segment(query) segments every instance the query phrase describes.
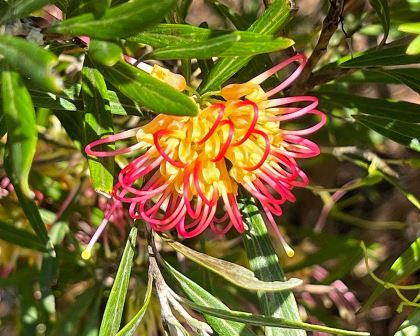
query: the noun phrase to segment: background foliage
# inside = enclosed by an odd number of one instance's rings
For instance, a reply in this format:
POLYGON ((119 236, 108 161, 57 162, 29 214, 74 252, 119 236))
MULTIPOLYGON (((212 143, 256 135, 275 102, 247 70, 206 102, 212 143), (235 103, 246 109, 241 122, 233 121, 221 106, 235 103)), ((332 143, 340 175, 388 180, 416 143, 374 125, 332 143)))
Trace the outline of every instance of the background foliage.
POLYGON ((417 0, 323 1, 303 0, 295 3, 282 0, 264 1, 113 0, 89 1, 1 0, 0 5, 0 56, 1 78, 0 135, 1 171, 0 208, 0 335, 130 335, 191 334, 248 335, 305 335, 339 331, 322 327, 369 331, 373 335, 418 335, 420 331, 419 281, 420 258, 419 217, 420 85, 420 4, 417 0), (187 96, 169 88, 122 60, 123 55, 160 64, 184 76, 200 95, 220 88, 223 83, 246 81, 296 51, 304 51, 310 59, 302 75, 286 94, 316 94, 329 121, 315 139, 321 146, 321 156, 305 164, 312 184, 297 194, 298 202, 287 205, 279 223, 296 252, 292 259, 285 256, 278 241, 271 239, 256 205, 243 194, 241 200, 247 231, 242 237, 232 233, 220 238, 209 233, 191 240, 174 242, 147 231, 145 223, 130 223, 123 209, 115 214, 92 259, 83 260, 80 254, 102 217, 107 205, 105 194, 112 189, 114 174, 126 164, 125 158, 99 160, 87 159, 83 149, 88 142, 149 120, 156 113, 194 115, 196 107, 187 96), (304 285, 295 288, 292 277, 304 280, 304 285))

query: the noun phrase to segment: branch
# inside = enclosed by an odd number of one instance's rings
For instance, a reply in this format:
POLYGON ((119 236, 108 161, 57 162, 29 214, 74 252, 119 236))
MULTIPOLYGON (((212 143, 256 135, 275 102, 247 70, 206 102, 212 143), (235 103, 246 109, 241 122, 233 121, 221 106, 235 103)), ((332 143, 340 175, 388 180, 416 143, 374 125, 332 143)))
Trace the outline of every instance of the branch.
POLYGON ((308 82, 311 76, 313 70, 319 61, 326 51, 330 40, 334 33, 337 29, 341 19, 344 4, 344 0, 330 0, 330 7, 326 17, 325 17, 320 35, 317 44, 314 49, 304 69, 298 79, 290 90, 293 95, 305 93, 309 87, 308 82))

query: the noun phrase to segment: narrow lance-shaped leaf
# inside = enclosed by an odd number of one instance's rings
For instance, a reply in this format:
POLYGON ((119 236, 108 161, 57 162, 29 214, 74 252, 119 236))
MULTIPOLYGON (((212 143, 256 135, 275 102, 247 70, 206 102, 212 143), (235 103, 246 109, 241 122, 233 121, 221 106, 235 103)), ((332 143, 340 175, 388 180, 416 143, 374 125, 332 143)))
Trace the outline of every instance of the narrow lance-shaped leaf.
MULTIPOLYGON (((369 336, 370 332, 348 330, 335 328, 321 325, 317 325, 308 323, 280 318, 252 314, 247 312, 226 310, 200 305, 184 299, 180 301, 195 310, 212 316, 222 318, 229 321, 233 321, 259 326, 273 327, 294 330, 302 330, 325 333, 333 335, 362 336, 369 336)), ((284 332, 283 335, 287 335, 284 332)))
POLYGON ((28 231, 10 224, 0 221, 0 239, 21 247, 32 249, 40 251, 45 252, 46 250, 45 246, 41 243, 37 236, 28 231))
MULTIPOLYGON (((204 93, 208 91, 216 90, 228 79, 247 64, 253 56, 243 57, 244 56, 238 57, 230 57, 219 60, 202 82, 199 88, 199 93, 204 93)), ((264 13, 247 31, 268 35, 273 34, 280 30, 286 22, 290 14, 290 2, 287 0, 275 0, 269 8, 264 13)))
POLYGON ((289 290, 302 284, 301 280, 294 278, 284 281, 274 281, 270 282, 262 281, 255 277, 253 272, 241 266, 221 259, 215 258, 191 249, 177 242, 172 242, 168 241, 167 243, 178 252, 182 254, 189 259, 210 270, 211 271, 216 273, 235 285, 251 290, 270 291, 278 291, 289 290))
POLYGON ((222 57, 249 56, 283 50, 293 45, 293 41, 289 39, 280 37, 276 38, 269 36, 254 34, 242 34, 242 35, 235 32, 226 36, 210 39, 206 42, 191 44, 189 48, 186 46, 177 46, 158 49, 147 57, 158 59, 192 58, 203 59, 208 59, 214 57, 222 57), (225 45, 223 43, 216 48, 213 45, 223 40, 227 41, 229 39, 233 39, 233 43, 225 45), (236 40, 231 38, 231 36, 237 36, 236 40), (222 44, 224 48, 221 47, 222 44))
POLYGON ((131 336, 133 335, 140 324, 142 320, 149 305, 152 294, 153 286, 153 277, 149 276, 147 287, 146 291, 145 298, 143 305, 134 317, 118 332, 116 336, 131 336))
MULTIPOLYGON (((250 197, 242 198, 244 220, 246 227, 246 231, 243 236, 243 240, 249 260, 250 266, 258 278, 264 281, 274 281, 276 280, 285 281, 285 275, 280 265, 279 260, 272 245, 263 219, 258 208, 250 197)), ((279 317, 300 322, 300 318, 297 306, 293 293, 285 291, 283 292, 259 292, 258 295, 261 308, 264 314, 268 316, 279 317)), ((307 334, 303 330, 293 329, 284 329, 267 327, 265 331, 267 336, 303 335, 307 334)))
MULTIPOLYGON (((222 310, 229 311, 229 308, 218 299, 194 282, 176 270, 166 262, 162 261, 165 268, 176 281, 181 288, 190 299, 197 304, 222 310)), ((220 335, 239 336, 255 336, 255 334, 243 324, 235 322, 228 321, 222 318, 218 318, 208 314, 204 314, 204 316, 211 327, 215 331, 220 335)))
MULTIPOLYGON (((76 85, 72 88, 64 90, 62 94, 55 95, 51 93, 41 92, 34 89, 29 89, 34 107, 39 107, 57 111, 76 111, 83 112, 84 110, 82 97, 79 93, 81 85, 76 85)), ((142 114, 141 110, 138 105, 124 96, 119 95, 114 91, 108 90, 108 95, 111 113, 117 115, 132 115, 141 116, 142 114)), ((0 102, 2 102, 1 96, 0 98, 0 102)), ((3 122, 1 119, 0 123, 3 122)))
POLYGON ((215 57, 240 56, 248 56, 276 51, 284 49, 293 45, 293 41, 289 39, 281 37, 275 38, 274 37, 246 31, 237 31, 233 32, 219 31, 214 31, 202 28, 194 27, 190 30, 182 25, 166 25, 160 29, 167 33, 162 35, 151 32, 143 32, 132 39, 160 47, 149 55, 148 58, 161 59, 193 58, 204 59, 215 57))
POLYGON ((99 336, 105 336, 114 335, 118 332, 120 325, 130 276, 132 267, 137 235, 137 228, 133 226, 129 234, 116 276, 111 291, 104 313, 100 328, 99 336))
POLYGON ((155 113, 159 113, 182 116, 195 116, 198 112, 197 107, 193 101, 184 94, 179 92, 169 85, 151 76, 147 73, 125 62, 118 62, 112 67, 107 67, 97 64, 97 67, 108 81, 122 93, 129 98, 143 106, 148 108, 155 113))
POLYGON ((160 21, 173 7, 176 3, 176 0, 161 0, 157 1, 141 0, 135 0, 118 5, 107 10, 103 16, 97 19, 93 13, 88 13, 68 19, 51 28, 50 32, 62 34, 91 36, 92 38, 103 39, 123 38, 137 33, 145 29, 149 26, 160 21))
POLYGON ((352 115, 353 118, 361 124, 373 130, 390 139, 405 145, 411 149, 420 152, 420 124, 416 124, 411 122, 405 122, 393 119, 362 114, 352 115))
POLYGON ((369 0, 370 3, 375 10, 380 20, 383 27, 384 35, 381 44, 385 43, 387 39, 389 33, 390 25, 390 14, 388 4, 388 0, 369 0))
POLYGON ((321 90, 317 92, 317 96, 337 106, 343 106, 355 108, 361 113, 379 117, 394 119, 406 122, 420 123, 419 105, 417 104, 407 102, 388 99, 378 99, 342 93, 334 91, 321 89, 321 90))
POLYGON ((337 63, 340 67, 350 68, 369 67, 391 66, 396 65, 416 64, 420 62, 420 55, 406 55, 406 49, 411 39, 403 39, 401 40, 394 41, 381 48, 376 48, 354 54, 350 56, 346 56, 338 60, 337 63))
MULTIPOLYGON (((334 328, 306 323, 289 319, 259 315, 255 315, 247 312, 237 311, 231 310, 215 297, 168 264, 167 262, 163 261, 164 266, 182 289, 192 301, 180 298, 180 302, 199 312, 203 313, 206 319, 213 329, 220 335, 237 336, 235 335, 245 336, 256 335, 245 326, 245 324, 274 327, 278 330, 283 330, 291 332, 300 330, 317 331, 338 335, 361 336, 369 336, 369 332, 359 332, 334 328)), ((285 331, 282 335, 288 335, 285 331)))
POLYGON ((17 194, 19 201, 35 232, 42 242, 46 244, 48 240, 48 235, 44 224, 41 218, 37 207, 32 199, 32 193, 29 187, 28 178, 36 148, 37 138, 37 134, 34 108, 29 93, 24 84, 19 74, 5 67, 2 76, 2 87, 3 111, 5 115, 8 133, 5 153, 4 166, 17 194))
POLYGON ((7 11, 6 9, 0 19, 0 24, 2 24, 13 19, 21 18, 26 16, 50 3, 52 3, 55 1, 47 0, 17 0, 13 1, 8 1, 7 6, 7 11))
POLYGON ((366 69, 358 71, 350 75, 340 79, 340 81, 347 82, 370 83, 402 84, 406 85, 418 93, 420 93, 420 68, 409 67, 411 68, 385 69, 380 69, 370 70, 366 69))
POLYGON ((35 85, 38 89, 40 89, 57 93, 63 91, 63 81, 54 70, 54 66, 56 66, 58 61, 56 56, 51 52, 33 43, 21 38, 10 36, 0 36, 0 54, 11 68, 21 74, 24 79, 29 81, 35 85))
MULTIPOLYGON (((82 71, 82 90, 85 109, 84 122, 85 120, 85 134, 86 144, 98 139, 104 136, 113 134, 113 126, 111 113, 109 104, 108 93, 104 78, 97 69, 85 65, 82 71)), ((92 183, 95 190, 110 193, 113 187, 114 165, 114 160, 112 157, 104 158, 94 158, 88 157, 89 166, 92 183)), ((107 150, 104 146, 103 150, 107 150)))

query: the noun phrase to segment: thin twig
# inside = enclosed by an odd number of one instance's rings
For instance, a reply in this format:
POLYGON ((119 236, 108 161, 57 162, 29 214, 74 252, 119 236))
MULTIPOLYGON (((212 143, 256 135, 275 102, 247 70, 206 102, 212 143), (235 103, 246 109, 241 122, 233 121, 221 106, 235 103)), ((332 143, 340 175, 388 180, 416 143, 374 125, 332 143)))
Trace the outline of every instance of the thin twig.
POLYGON ((317 44, 314 49, 302 73, 294 85, 290 90, 292 94, 301 94, 306 92, 309 87, 308 85, 308 81, 311 76, 313 70, 319 61, 326 51, 330 40, 334 33, 337 29, 340 22, 342 18, 342 14, 344 5, 344 0, 330 0, 330 7, 328 12, 323 22, 322 28, 317 44))

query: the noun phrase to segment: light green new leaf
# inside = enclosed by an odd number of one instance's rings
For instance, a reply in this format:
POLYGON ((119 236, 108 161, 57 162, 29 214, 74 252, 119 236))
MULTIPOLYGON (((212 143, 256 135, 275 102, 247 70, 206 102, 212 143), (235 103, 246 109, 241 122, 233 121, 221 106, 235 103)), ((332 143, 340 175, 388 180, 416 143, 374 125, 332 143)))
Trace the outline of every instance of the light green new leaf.
POLYGON ((286 281, 274 281, 270 282, 262 281, 255 277, 253 272, 239 265, 198 252, 185 246, 178 242, 167 241, 168 244, 178 252, 182 254, 189 259, 193 261, 224 278, 228 281, 238 286, 249 290, 262 291, 280 291, 289 290, 302 284, 301 279, 292 278, 286 281))
POLYGON ((134 317, 115 335, 118 336, 131 336, 133 335, 140 324, 149 305, 152 294, 153 284, 153 278, 151 275, 148 280, 148 281, 145 298, 143 305, 134 317))
POLYGON ((10 36, 0 36, 0 54, 12 69, 20 73, 23 78, 34 84, 39 89, 57 93, 63 91, 63 81, 53 69, 57 65, 58 61, 57 57, 51 52, 37 45, 22 38, 10 36))
POLYGON ((398 28, 398 30, 403 32, 416 34, 420 34, 420 22, 415 22, 417 23, 407 23, 401 24, 398 28))
MULTIPOLYGON (((249 56, 245 57, 241 56, 231 57, 220 59, 203 80, 199 88, 199 92, 202 93, 209 91, 217 90, 222 84, 242 68, 251 60, 253 56, 249 56)), ((259 19, 252 24, 248 31, 266 35, 274 34, 282 28, 288 19, 291 11, 289 0, 275 0, 259 19)))
POLYGON ((80 36, 80 35, 89 36, 96 39, 106 39, 122 38, 133 35, 145 29, 149 26, 160 21, 176 4, 176 0, 161 0, 157 1, 143 0, 136 0, 127 2, 108 9, 102 17, 98 18, 92 13, 88 13, 65 20, 50 29, 50 32, 67 35, 80 36))
POLYGON ((394 335, 395 336, 416 336, 420 335, 420 308, 416 308, 407 318, 401 325, 398 330, 394 335))
MULTIPOLYGON (((197 284, 176 270, 170 265, 166 261, 162 261, 165 268, 177 282, 178 284, 188 297, 195 303, 205 307, 209 307, 225 311, 229 311, 229 308, 217 298, 205 290, 197 284)), ((228 321, 222 317, 222 318, 215 317, 209 314, 203 314, 212 329, 222 336, 257 336, 242 323, 228 321)))
MULTIPOLYGON (((257 278, 263 281, 286 281, 285 275, 280 265, 279 260, 272 245, 263 219, 258 208, 252 199, 248 198, 243 198, 241 202, 243 203, 243 215, 246 226, 246 230, 242 237, 249 260, 250 266, 257 278)), ((300 318, 296 302, 292 292, 288 291, 282 292, 259 292, 258 295, 261 309, 265 315, 275 317, 288 319, 289 320, 300 321, 300 318)), ((303 330, 295 329, 287 329, 266 327, 266 336, 293 336, 306 334, 303 330)))
POLYGON ((419 55, 420 53, 420 35, 416 37, 415 38, 408 46, 406 51, 407 55, 419 55))
POLYGON ((114 335, 118 332, 120 325, 123 312, 124 304, 128 288, 128 285, 130 277, 136 243, 137 233, 137 228, 133 226, 129 234, 124 251, 107 303, 102 320, 100 328, 99 336, 105 336, 114 335))
POLYGON ((195 116, 198 112, 196 104, 187 96, 183 94, 164 82, 151 76, 147 73, 125 62, 118 62, 112 67, 107 67, 97 64, 97 67, 108 81, 123 94, 132 100, 138 103, 142 106, 147 107, 155 113, 160 113, 181 116, 195 116))
MULTIPOLYGON (((384 277, 384 281, 391 283, 395 283, 404 277, 416 272, 420 269, 420 236, 412 243, 408 249, 404 251, 401 255, 392 265, 388 274, 384 277)), ((385 290, 384 286, 378 285, 373 292, 363 307, 363 311, 364 310, 368 309, 385 290)))
POLYGON ((48 234, 37 207, 32 198, 32 193, 29 187, 28 179, 37 143, 37 134, 34 108, 29 93, 20 76, 17 72, 11 71, 6 66, 2 73, 2 86, 3 112, 5 116, 8 134, 5 153, 4 164, 7 174, 13 185, 21 205, 31 225, 41 242, 46 244, 48 240, 48 234))
MULTIPOLYGON (((85 65, 82 71, 82 91, 85 110, 84 118, 85 124, 85 132, 86 144, 105 136, 113 134, 113 125, 107 89, 104 78, 98 70, 85 65)), ((95 190, 109 193, 113 190, 114 160, 112 157, 102 158, 94 158, 88 157, 90 174, 93 186, 95 190)), ((98 150, 106 150, 106 146, 98 147, 98 150)))
POLYGON ((420 22, 416 22, 418 23, 406 23, 399 26, 398 29, 399 30, 403 32, 411 33, 419 35, 412 40, 408 46, 406 52, 409 55, 416 55, 420 54, 420 22))

